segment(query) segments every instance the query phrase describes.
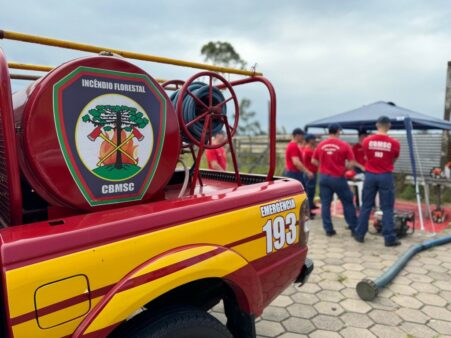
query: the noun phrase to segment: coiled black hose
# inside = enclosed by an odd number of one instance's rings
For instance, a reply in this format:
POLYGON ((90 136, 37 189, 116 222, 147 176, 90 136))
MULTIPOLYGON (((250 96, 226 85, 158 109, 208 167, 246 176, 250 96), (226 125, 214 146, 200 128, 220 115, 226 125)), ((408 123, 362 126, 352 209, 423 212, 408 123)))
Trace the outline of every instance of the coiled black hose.
POLYGON ((421 243, 413 245, 386 271, 374 281, 365 278, 358 283, 356 287, 357 292, 360 298, 364 300, 373 300, 378 295, 379 289, 383 288, 395 278, 397 274, 401 271, 411 258, 421 251, 429 249, 436 246, 451 243, 451 235, 450 235, 439 238, 425 241, 421 243))
MULTIPOLYGON (((183 100, 182 108, 183 110, 183 116, 185 123, 187 123, 193 120, 198 116, 205 112, 205 108, 198 103, 192 96, 186 94, 183 100)), ((209 86, 202 82, 194 82, 187 87, 191 93, 208 106, 209 102, 209 86)), ((205 120, 203 119, 197 121, 188 127, 188 129, 193 136, 199 141, 200 141, 205 120)), ((212 87, 212 102, 213 106, 217 105, 225 100, 224 96, 217 87, 212 87)), ((223 127, 224 123, 219 119, 210 119, 212 126, 212 131, 213 135, 220 131, 223 127)), ((171 94, 170 98, 173 105, 177 108, 177 103, 179 98, 180 89, 171 94)), ((224 115, 228 114, 226 104, 223 104, 221 112, 224 115)), ((190 142, 186 135, 182 135, 185 142, 190 142)), ((206 143, 210 142, 206 139, 206 143)))

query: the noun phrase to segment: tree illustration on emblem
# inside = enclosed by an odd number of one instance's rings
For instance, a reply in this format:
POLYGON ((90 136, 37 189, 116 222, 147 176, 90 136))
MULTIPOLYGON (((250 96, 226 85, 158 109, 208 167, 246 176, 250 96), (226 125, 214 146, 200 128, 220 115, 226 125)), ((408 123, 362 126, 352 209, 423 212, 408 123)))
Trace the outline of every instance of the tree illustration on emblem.
POLYGON ((82 122, 94 124, 95 129, 87 136, 91 141, 95 141, 100 136, 103 140, 97 166, 93 171, 102 176, 118 179, 128 177, 123 174, 118 174, 118 170, 135 171, 139 171, 138 161, 133 154, 135 147, 133 141, 133 137, 140 141, 145 137, 139 130, 145 128, 149 122, 142 112, 138 111, 136 108, 123 105, 98 105, 94 108, 89 110, 82 118, 82 122), (113 135, 110 139, 107 132, 113 131, 113 135))

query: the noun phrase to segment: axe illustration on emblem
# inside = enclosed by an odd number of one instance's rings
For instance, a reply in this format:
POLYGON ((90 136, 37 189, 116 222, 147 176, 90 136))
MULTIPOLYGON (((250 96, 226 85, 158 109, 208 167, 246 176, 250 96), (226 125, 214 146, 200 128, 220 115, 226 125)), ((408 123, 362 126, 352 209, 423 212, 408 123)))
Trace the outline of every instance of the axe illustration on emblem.
POLYGON ((119 151, 125 155, 130 159, 132 160, 134 164, 137 164, 137 161, 131 157, 128 153, 123 150, 122 147, 127 144, 128 141, 135 137, 138 141, 140 141, 144 139, 144 135, 135 128, 132 128, 132 130, 130 134, 121 144, 117 145, 115 144, 110 140, 102 133, 100 131, 99 135, 97 130, 98 126, 95 130, 88 135, 88 138, 99 136, 106 141, 111 144, 114 148, 103 157, 97 164, 97 166, 99 166, 106 160, 110 157, 117 151, 119 151))
POLYGON ((106 154, 96 165, 99 166, 107 159, 113 155, 117 151, 119 151, 131 160, 135 164, 137 164, 137 161, 124 150, 122 148, 125 144, 134 137, 139 141, 143 140, 145 136, 135 128, 133 128, 130 135, 118 146, 102 133, 102 127, 98 126, 89 134, 87 136, 89 140, 94 141, 99 137, 100 137, 105 141, 114 147, 111 151, 106 154))

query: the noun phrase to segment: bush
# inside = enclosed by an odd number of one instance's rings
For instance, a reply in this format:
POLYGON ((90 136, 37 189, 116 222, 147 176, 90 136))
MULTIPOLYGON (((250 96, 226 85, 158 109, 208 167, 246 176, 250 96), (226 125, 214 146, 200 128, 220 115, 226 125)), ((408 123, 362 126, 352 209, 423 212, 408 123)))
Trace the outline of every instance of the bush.
MULTIPOLYGON (((414 185, 408 184, 405 183, 405 179, 406 175, 404 174, 395 174, 395 183, 396 197, 400 199, 409 200, 409 201, 416 200, 415 189, 414 185)), ((451 203, 451 189, 447 187, 443 188, 441 195, 442 204, 447 203, 451 203)), ((430 202, 435 205, 436 202, 436 187, 431 185, 430 190, 430 202)), ((420 185, 420 194, 423 201, 424 197, 424 187, 420 185)))

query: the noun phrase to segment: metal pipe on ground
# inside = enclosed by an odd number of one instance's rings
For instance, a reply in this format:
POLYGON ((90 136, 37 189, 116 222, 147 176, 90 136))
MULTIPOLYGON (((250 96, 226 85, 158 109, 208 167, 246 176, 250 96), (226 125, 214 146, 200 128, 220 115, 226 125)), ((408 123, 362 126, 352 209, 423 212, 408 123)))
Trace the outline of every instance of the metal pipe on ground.
POLYGON ((451 243, 451 235, 426 241, 411 246, 393 265, 374 281, 366 278, 362 280, 357 284, 356 289, 357 293, 362 300, 370 301, 377 297, 379 290, 383 288, 392 281, 405 266, 417 253, 437 246, 451 243))

